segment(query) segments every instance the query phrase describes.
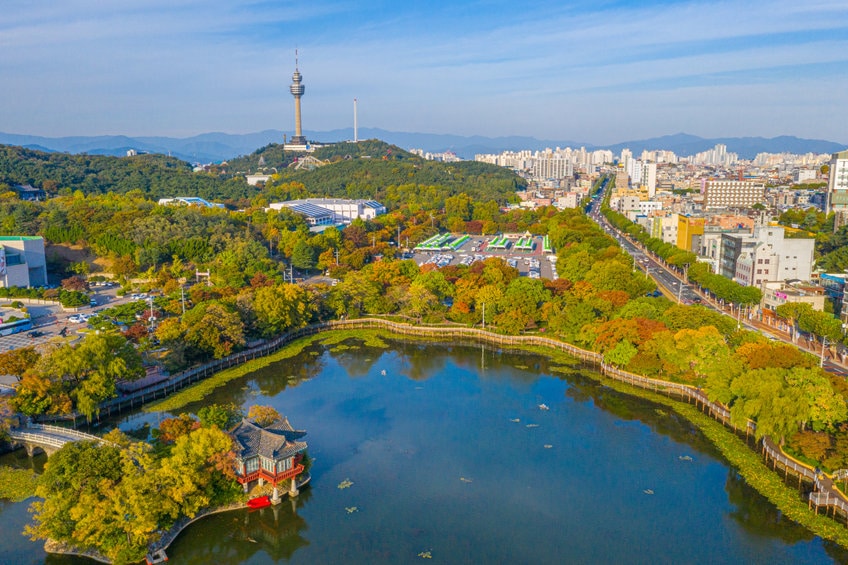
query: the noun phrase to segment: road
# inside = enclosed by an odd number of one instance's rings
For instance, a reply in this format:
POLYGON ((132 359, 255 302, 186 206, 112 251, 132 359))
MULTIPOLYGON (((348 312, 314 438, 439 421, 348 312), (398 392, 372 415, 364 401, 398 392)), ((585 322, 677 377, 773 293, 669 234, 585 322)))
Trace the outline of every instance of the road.
MULTIPOLYGON (((77 324, 69 322, 68 318, 77 312, 66 312, 58 305, 45 305, 31 305, 30 310, 33 316, 33 326, 41 335, 35 338, 29 337, 29 332, 24 332, 7 336, 0 336, 0 352, 28 346, 42 346, 58 338, 63 328, 67 328, 68 337, 74 340, 77 336, 76 331, 87 327, 85 323, 77 324)), ((117 287, 95 287, 92 296, 97 302, 97 306, 88 306, 77 309, 81 313, 92 314, 104 309, 131 301, 129 296, 117 297, 117 287)))
POLYGON ((646 252, 639 244, 617 230, 600 213, 600 205, 607 187, 606 183, 600 192, 600 196, 587 206, 586 212, 600 227, 617 240, 622 248, 633 257, 636 267, 654 280, 662 292, 669 298, 683 304, 698 303, 737 320, 738 325, 752 331, 760 332, 769 339, 795 345, 803 350, 820 357, 822 366, 826 371, 843 376, 848 376, 848 367, 826 353, 823 360, 821 344, 800 339, 796 342, 792 341, 791 337, 785 330, 764 324, 758 320, 746 318, 738 309, 734 310, 731 306, 715 302, 712 297, 701 293, 696 286, 684 282, 683 277, 646 252))

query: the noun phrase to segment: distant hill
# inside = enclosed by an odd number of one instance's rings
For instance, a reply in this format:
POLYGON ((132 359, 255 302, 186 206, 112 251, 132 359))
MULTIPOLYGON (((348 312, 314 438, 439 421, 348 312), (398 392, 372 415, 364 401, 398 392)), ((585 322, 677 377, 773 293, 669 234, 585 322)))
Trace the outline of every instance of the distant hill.
MULTIPOLYGON (((506 150, 539 150, 558 147, 584 147, 588 150, 609 149, 618 154, 626 146, 637 155, 645 149, 668 149, 683 157, 707 150, 719 143, 725 144, 730 152, 737 152, 742 158, 751 159, 759 152, 830 153, 845 149, 848 145, 824 140, 803 139, 792 136, 781 136, 773 138, 749 137, 707 139, 683 133, 648 139, 634 140, 603 147, 572 140, 544 140, 521 136, 491 137, 441 134, 396 132, 375 128, 359 128, 358 139, 378 139, 405 149, 420 148, 430 152, 452 151, 462 158, 469 159, 480 153, 499 153, 506 150)), ((170 155, 192 163, 218 162, 250 154, 259 148, 272 143, 282 143, 285 134, 277 129, 245 134, 207 133, 186 138, 109 136, 81 136, 54 138, 16 134, 0 133, 0 143, 47 151, 101 155, 124 156, 129 148, 141 152, 170 155)), ((309 139, 318 142, 338 142, 353 139, 353 128, 324 131, 304 131, 309 139)))

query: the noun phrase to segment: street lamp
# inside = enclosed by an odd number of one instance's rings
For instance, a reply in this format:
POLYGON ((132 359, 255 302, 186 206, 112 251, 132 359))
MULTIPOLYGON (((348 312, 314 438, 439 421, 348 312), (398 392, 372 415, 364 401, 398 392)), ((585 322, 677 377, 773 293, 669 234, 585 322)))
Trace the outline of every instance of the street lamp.
POLYGON ((820 368, 823 368, 825 354, 825 350, 827 341, 827 337, 823 335, 822 347, 821 351, 820 364, 820 368))

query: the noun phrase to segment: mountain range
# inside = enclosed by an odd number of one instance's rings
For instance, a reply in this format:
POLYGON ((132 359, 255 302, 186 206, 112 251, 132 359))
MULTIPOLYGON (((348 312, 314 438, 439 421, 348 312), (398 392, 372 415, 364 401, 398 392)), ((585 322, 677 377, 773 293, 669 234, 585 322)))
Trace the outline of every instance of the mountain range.
MULTIPOLYGON (((771 138, 753 137, 704 138, 683 133, 647 139, 629 141, 607 146, 599 146, 570 140, 542 140, 531 137, 513 136, 495 137, 396 132, 375 128, 359 128, 358 139, 379 139, 405 149, 418 148, 434 153, 449 151, 464 159, 472 159, 476 153, 498 153, 509 150, 539 150, 558 147, 584 147, 588 150, 609 149, 618 155, 623 148, 628 148, 637 156, 644 150, 670 150, 681 156, 687 156, 713 148, 717 144, 725 144, 728 152, 734 152, 744 159, 751 159, 761 152, 774 153, 833 153, 845 149, 848 145, 830 141, 784 136, 771 138)), ((111 135, 107 136, 79 136, 55 138, 0 132, 0 144, 15 145, 44 151, 122 156, 132 149, 141 152, 169 154, 192 163, 217 162, 248 154, 270 143, 282 143, 284 132, 277 130, 266 130, 249 134, 206 133, 186 138, 111 135)), ((354 139, 352 128, 323 131, 304 131, 306 137, 317 142, 336 142, 354 139)))

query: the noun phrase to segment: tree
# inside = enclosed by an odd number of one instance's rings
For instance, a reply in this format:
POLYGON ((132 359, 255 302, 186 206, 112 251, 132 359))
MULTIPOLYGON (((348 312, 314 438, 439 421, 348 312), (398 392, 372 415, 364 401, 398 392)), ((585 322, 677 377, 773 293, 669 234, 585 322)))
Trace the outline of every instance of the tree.
POLYGON ((282 418, 277 410, 270 406, 252 405, 248 411, 248 418, 253 420, 261 427, 265 427, 282 418))
POLYGON ((75 408, 89 419, 99 411, 99 403, 115 396, 117 379, 134 380, 144 375, 140 354, 123 336, 114 332, 103 332, 88 335, 77 347, 66 345, 52 351, 40 365, 40 372, 53 381, 62 383, 69 395, 75 402, 75 408))
POLYGON ((197 414, 202 426, 207 427, 215 426, 222 430, 228 430, 242 418, 243 414, 240 408, 234 404, 213 404, 205 406, 199 409, 197 414))
POLYGON ((623 340, 618 342, 615 346, 604 355, 604 360, 608 363, 621 367, 628 365, 638 351, 634 345, 629 340, 623 340))
POLYGON ((290 329, 302 327, 309 322, 312 314, 308 301, 307 293, 302 287, 292 284, 283 284, 274 286, 259 288, 254 295, 253 310, 263 335, 270 336, 278 335, 290 329))
POLYGON ((216 358, 221 358, 232 353, 234 349, 241 347, 245 342, 243 325, 239 316, 232 308, 219 302, 206 302, 197 305, 186 313, 182 321, 182 327, 186 341, 201 351, 212 354, 216 358))
POLYGON ((731 421, 738 426, 744 426, 749 418, 757 423, 756 435, 758 439, 766 435, 777 438, 782 445, 786 437, 797 432, 802 425, 810 420, 811 412, 810 406, 803 391, 797 387, 789 386, 784 376, 784 371, 776 368, 768 368, 744 372, 731 382, 731 392, 735 398, 731 406, 731 421))
POLYGON ((26 371, 34 368, 42 355, 34 349, 36 348, 31 347, 24 347, 0 353, 0 374, 5 374, 15 376, 19 381, 26 371))
POLYGON ((301 270, 309 270, 314 268, 316 261, 314 249, 306 241, 301 239, 294 246, 291 257, 291 262, 294 267, 301 270))
POLYGON ((189 414, 184 413, 172 418, 167 418, 161 421, 157 430, 154 430, 154 436, 163 443, 167 444, 175 442, 178 439, 188 434, 195 429, 200 428, 200 423, 189 414))

